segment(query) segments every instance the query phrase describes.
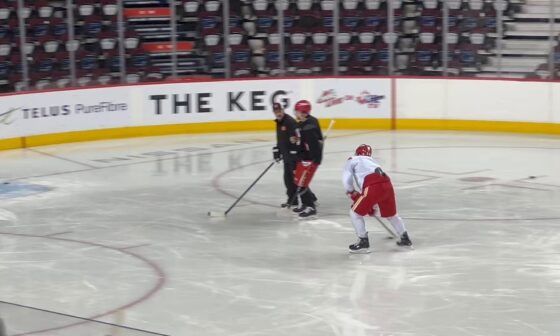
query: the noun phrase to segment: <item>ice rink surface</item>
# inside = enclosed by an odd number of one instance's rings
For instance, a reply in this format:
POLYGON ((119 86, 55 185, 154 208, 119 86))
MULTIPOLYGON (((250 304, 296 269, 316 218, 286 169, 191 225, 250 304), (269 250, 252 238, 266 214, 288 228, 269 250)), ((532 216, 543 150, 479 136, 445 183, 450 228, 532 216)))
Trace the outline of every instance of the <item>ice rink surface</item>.
MULTIPOLYGON (((284 200, 281 165, 276 165, 226 219, 208 218, 207 211, 224 211, 271 161, 272 132, 176 136, 74 144, 0 152, 0 184, 0 205, 0 300, 115 323, 175 336, 338 335, 367 336, 560 335, 560 138, 540 136, 421 132, 334 131, 326 144, 324 161, 312 185, 320 203, 318 220, 300 221, 277 207, 284 200), (396 186, 400 211, 417 249, 399 250, 375 221, 367 220, 374 251, 368 255, 349 255, 346 247, 356 240, 348 216, 349 202, 340 183, 341 170, 348 156, 360 143, 368 143, 396 186)), ((57 335, 104 336, 93 328, 66 318, 41 317, 41 313, 0 304, 0 314, 10 335, 57 335)), ((119 335, 143 335, 123 332, 119 335)))

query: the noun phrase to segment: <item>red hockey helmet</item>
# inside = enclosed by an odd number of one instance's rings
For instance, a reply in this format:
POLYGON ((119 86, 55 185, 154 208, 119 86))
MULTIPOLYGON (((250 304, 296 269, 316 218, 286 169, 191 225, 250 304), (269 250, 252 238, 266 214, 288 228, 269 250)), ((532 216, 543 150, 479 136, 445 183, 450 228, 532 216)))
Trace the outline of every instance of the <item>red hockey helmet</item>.
POLYGON ((358 146, 355 151, 355 155, 360 156, 371 156, 372 154, 372 150, 371 146, 365 144, 361 144, 363 145, 358 146))
POLYGON ((307 100, 300 100, 295 104, 294 109, 297 112, 308 114, 311 112, 311 103, 307 100))

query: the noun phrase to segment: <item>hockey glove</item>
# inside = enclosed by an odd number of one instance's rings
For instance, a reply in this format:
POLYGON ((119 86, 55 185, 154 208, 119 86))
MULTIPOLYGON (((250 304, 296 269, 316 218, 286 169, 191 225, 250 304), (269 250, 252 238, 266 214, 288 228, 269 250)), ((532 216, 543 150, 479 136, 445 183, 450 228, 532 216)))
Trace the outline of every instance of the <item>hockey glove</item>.
POLYGON ((276 162, 280 162, 282 160, 282 156, 277 146, 273 147, 273 158, 276 162))
POLYGON ((360 193, 354 190, 355 191, 349 192, 347 192, 348 197, 354 202, 356 202, 360 196, 360 193))

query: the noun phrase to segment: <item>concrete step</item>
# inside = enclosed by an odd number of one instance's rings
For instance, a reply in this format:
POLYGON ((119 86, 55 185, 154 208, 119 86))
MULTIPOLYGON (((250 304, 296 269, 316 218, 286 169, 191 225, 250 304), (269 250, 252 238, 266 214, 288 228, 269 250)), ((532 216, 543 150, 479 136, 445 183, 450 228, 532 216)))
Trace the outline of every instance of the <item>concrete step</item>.
POLYGON ((526 75, 522 73, 503 73, 505 72, 500 73, 496 71, 497 72, 488 72, 476 74, 475 77, 480 78, 502 78, 517 79, 521 79, 526 78, 526 75))
MULTIPOLYGON (((549 50, 550 45, 549 41, 545 40, 535 40, 513 39, 502 40, 502 45, 501 43, 503 49, 518 49, 539 50, 549 50)), ((554 46, 556 46, 558 42, 554 42, 554 46)))
POLYGON ((557 2, 553 2, 554 6, 551 7, 549 4, 541 5, 526 5, 522 6, 521 11, 521 13, 528 14, 545 14, 554 13, 555 15, 559 15, 560 13, 560 6, 557 2))
MULTIPOLYGON (((551 2, 550 0, 525 0, 524 3, 524 5, 533 6, 550 6, 551 2)), ((556 0, 552 0, 554 1, 556 0)))
POLYGON ((528 23, 510 22, 505 24, 505 28, 507 32, 550 32, 552 28, 552 30, 557 33, 560 32, 560 23, 556 23, 551 26, 549 23, 528 23))
MULTIPOLYGON (((536 56, 546 56, 550 53, 546 50, 536 49, 511 49, 507 48, 509 49, 503 49, 502 51, 502 55, 517 55, 536 56)), ((491 49, 490 52, 497 55, 500 51, 497 49, 491 49)))
MULTIPOLYGON (((509 57, 505 56, 507 57, 502 57, 501 64, 502 67, 527 68, 534 70, 541 64, 548 62, 548 57, 509 57)), ((498 66, 499 60, 497 56, 493 56, 488 58, 488 66, 498 66)))
MULTIPOLYGON (((514 73, 521 74, 526 74, 533 73, 535 69, 530 67, 519 67, 505 66, 501 68, 501 72, 504 74, 505 73, 516 74, 514 73)), ((499 70, 498 67, 494 66, 483 66, 482 68, 481 66, 481 71, 491 73, 496 73, 500 72, 500 68, 499 70)))
POLYGON ((509 31, 511 32, 506 32, 505 31, 504 36, 511 37, 534 37, 547 38, 551 36, 555 37, 559 34, 558 32, 554 32, 532 31, 520 31, 522 32, 514 31, 509 31))
MULTIPOLYGON (((533 14, 523 13, 515 13, 517 14, 513 14, 513 18, 516 19, 537 19, 542 20, 547 19, 547 21, 550 17, 550 13, 537 13, 533 14)), ((554 17, 556 21, 560 20, 560 15, 558 15, 554 17)))

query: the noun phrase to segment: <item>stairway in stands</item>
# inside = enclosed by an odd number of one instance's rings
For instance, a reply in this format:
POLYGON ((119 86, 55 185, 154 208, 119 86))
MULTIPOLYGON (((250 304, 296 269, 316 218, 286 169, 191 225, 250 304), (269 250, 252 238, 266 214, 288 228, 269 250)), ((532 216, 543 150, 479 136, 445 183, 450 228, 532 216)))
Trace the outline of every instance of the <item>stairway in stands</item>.
MULTIPOLYGON (((560 32, 560 3, 556 4, 554 13, 550 9, 551 0, 526 0, 518 5, 509 14, 504 24, 504 37, 502 45, 503 49, 502 68, 502 75, 509 77, 534 77, 549 78, 548 63, 549 56, 558 45, 558 36, 560 32), (552 14, 555 21, 552 34, 549 19, 552 14), (551 35, 555 40, 552 49, 549 39, 551 35)), ((488 64, 482 70, 488 72, 497 72, 499 63, 498 56, 488 58, 488 64)), ((492 53, 498 53, 497 49, 493 49, 492 53)))
MULTIPOLYGON (((171 38, 171 11, 167 1, 153 0, 124 0, 124 13, 129 29, 134 29, 141 38, 143 49, 149 54, 152 65, 158 67, 165 77, 170 76, 172 71, 171 53, 172 49, 171 38)), ((176 14, 177 34, 178 75, 182 77, 192 75, 200 75, 205 73, 205 57, 201 55, 197 47, 199 18, 195 15, 190 15, 184 10, 182 2, 177 2, 176 14)))

